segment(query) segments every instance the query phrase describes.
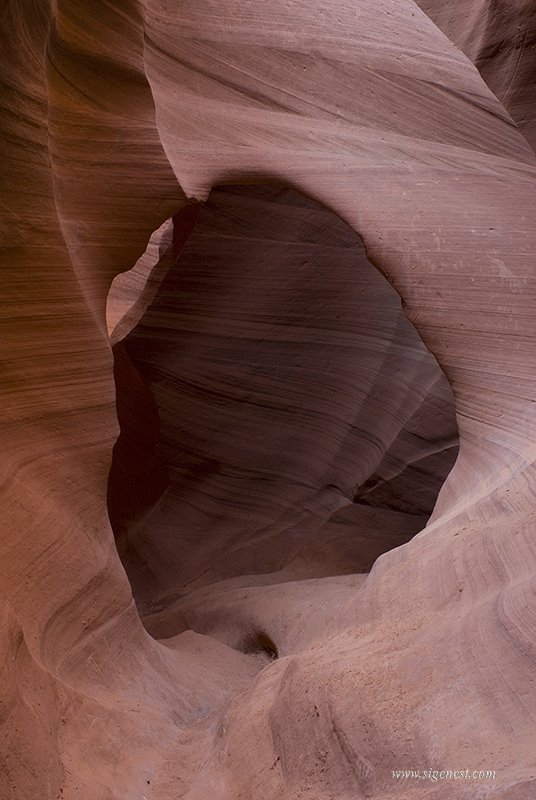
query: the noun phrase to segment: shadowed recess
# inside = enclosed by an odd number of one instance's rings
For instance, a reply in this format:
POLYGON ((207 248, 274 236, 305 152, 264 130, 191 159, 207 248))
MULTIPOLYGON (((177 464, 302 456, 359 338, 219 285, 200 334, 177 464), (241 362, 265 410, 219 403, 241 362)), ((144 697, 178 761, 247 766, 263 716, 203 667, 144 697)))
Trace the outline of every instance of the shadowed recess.
POLYGON ((193 226, 192 206, 174 217, 174 226, 190 224, 190 231, 136 326, 115 349, 120 438, 116 446, 109 487, 110 516, 140 609, 155 609, 195 588, 239 575, 283 573, 289 578, 307 578, 368 571, 378 555, 404 542, 424 527, 457 453, 458 439, 452 394, 444 374, 404 314, 397 293, 367 259, 361 238, 330 210, 290 188, 269 184, 214 188, 206 204, 198 205, 193 226))

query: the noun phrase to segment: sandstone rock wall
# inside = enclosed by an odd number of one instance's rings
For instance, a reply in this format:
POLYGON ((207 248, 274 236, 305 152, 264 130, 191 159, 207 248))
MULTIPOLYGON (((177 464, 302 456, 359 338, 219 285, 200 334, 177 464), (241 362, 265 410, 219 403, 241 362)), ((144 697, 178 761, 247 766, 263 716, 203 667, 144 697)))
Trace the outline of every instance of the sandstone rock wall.
MULTIPOLYGON (((1 12, 2 239, 2 494, 1 513, 2 795, 8 798, 186 798, 327 800, 362 797, 527 799, 534 791, 534 491, 535 469, 534 256, 536 156, 531 148, 533 13, 522 2, 498 29, 496 4, 466 6, 489 21, 487 43, 452 5, 425 7, 447 35, 411 0, 341 3, 163 0, 80 3, 73 0, 8 0, 1 12), (134 266, 155 230, 192 200, 206 200, 214 185, 274 181, 285 183, 333 212, 361 237, 368 256, 403 299, 404 311, 451 383, 461 449, 426 528, 408 543, 381 556, 368 575, 345 575, 343 551, 330 574, 300 581, 285 575, 229 577, 151 611, 143 627, 115 543, 107 512, 108 476, 118 432, 112 354, 104 312, 113 276, 134 266), (395 781, 391 770, 436 768, 493 769, 496 777, 486 782, 395 781), (485 53, 505 41, 505 61, 485 53), (483 71, 479 71, 447 36, 461 46, 483 71), (523 38, 510 25, 522 18, 523 38)), ((351 541, 330 528, 316 546, 330 554, 329 542, 351 541)), ((343 517, 326 524, 356 530, 363 520, 343 517)))

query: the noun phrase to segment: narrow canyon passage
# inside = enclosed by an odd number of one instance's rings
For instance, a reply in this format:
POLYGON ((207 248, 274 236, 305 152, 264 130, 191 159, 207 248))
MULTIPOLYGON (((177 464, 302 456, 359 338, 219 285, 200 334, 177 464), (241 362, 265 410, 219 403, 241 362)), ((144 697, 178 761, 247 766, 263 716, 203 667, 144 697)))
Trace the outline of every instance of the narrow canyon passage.
POLYGON ((113 334, 120 437, 114 451, 108 494, 110 517, 140 612, 161 637, 175 635, 186 625, 204 632, 217 628, 220 639, 243 641, 254 635, 243 620, 232 635, 221 631, 222 604, 235 602, 231 586, 280 584, 299 580, 368 573, 376 557, 422 531, 458 452, 458 437, 452 393, 441 369, 403 313, 399 296, 368 260, 360 237, 326 207, 283 184, 215 187, 206 203, 188 207, 157 232, 133 273, 120 276, 110 295, 108 311, 128 299, 113 334), (173 604, 167 623, 163 609, 173 604))
POLYGON ((533 0, 392 0, 269 0, 7 0, 0 14, 2 301, 0 305, 1 429, 0 580, 0 798, 15 800, 529 800, 536 792, 535 594, 536 531, 535 122, 536 9, 533 0), (466 770, 470 778, 431 777, 466 770))

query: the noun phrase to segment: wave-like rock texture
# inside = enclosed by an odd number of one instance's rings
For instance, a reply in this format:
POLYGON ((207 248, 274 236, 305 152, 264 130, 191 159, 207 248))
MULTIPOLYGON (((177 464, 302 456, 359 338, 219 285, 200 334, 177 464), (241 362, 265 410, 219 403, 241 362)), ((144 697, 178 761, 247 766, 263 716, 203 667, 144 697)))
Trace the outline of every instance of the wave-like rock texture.
MULTIPOLYGON (((118 414, 124 432, 117 444, 110 480, 110 509, 121 506, 124 512, 110 515, 115 528, 128 539, 132 557, 124 556, 138 600, 151 589, 156 596, 231 576, 299 568, 301 577, 337 573, 325 548, 308 556, 312 541, 324 538, 320 528, 340 509, 357 502, 355 529, 365 536, 367 513, 377 519, 384 508, 402 513, 386 515, 382 537, 394 522, 405 538, 423 528, 457 453, 457 431, 452 393, 443 373, 404 315, 398 294, 368 261, 360 238, 331 212, 293 191, 273 185, 216 189, 198 213, 194 229, 142 319, 116 351, 120 364, 129 356, 133 369, 117 370, 118 414), (152 410, 155 432, 143 452, 134 448, 150 425, 133 418, 133 372, 139 374, 152 399, 140 397, 138 409, 152 410), (141 503, 142 492, 155 481, 157 459, 167 476, 161 497, 141 503)), ((348 527, 330 527, 344 538, 345 572, 361 572, 371 558, 357 536, 355 557, 350 559, 348 527)), ((331 537, 331 558, 340 561, 340 548, 331 537)), ((378 545, 370 534, 368 545, 378 556, 378 545)))
POLYGON ((430 17, 476 65, 487 84, 511 115, 532 147, 536 147, 536 112, 534 100, 534 87, 536 80, 536 7, 531 0, 517 0, 513 3, 501 0, 418 0, 418 4, 430 17))
MULTIPOLYGON (((531 80, 535 16, 528 2, 518 2, 506 25, 497 3, 423 3, 429 17, 411 0, 365 0, 331 3, 243 0, 98 0, 8 0, 0 12, 2 168, 2 347, 1 660, 1 792, 7 799, 324 800, 357 798, 526 800, 536 792, 534 737, 536 732, 534 576, 535 394, 534 257, 536 222, 531 80), (429 511, 430 493, 416 503, 417 476, 406 467, 422 430, 425 449, 437 434, 426 427, 433 396, 404 372, 401 391, 362 416, 371 433, 391 428, 394 451, 381 444, 382 460, 350 451, 321 477, 320 461, 338 434, 335 417, 349 426, 342 390, 358 394, 377 377, 390 393, 398 379, 378 366, 386 341, 366 349, 363 364, 337 350, 337 331, 357 353, 361 332, 350 324, 351 270, 339 241, 337 263, 349 287, 340 298, 334 272, 326 284, 329 364, 332 398, 310 388, 272 418, 263 455, 260 416, 244 414, 232 437, 221 392, 232 388, 230 403, 262 395, 264 378, 226 388, 226 354, 242 380, 264 353, 281 385, 293 389, 292 349, 274 333, 257 357, 250 339, 241 362, 237 338, 250 302, 256 313, 246 328, 258 339, 270 324, 271 303, 289 318, 302 313, 317 376, 320 332, 310 320, 321 293, 313 281, 296 304, 282 288, 283 266, 267 257, 271 246, 290 259, 283 237, 304 234, 278 208, 276 225, 246 258, 256 225, 269 225, 254 197, 267 182, 293 188, 285 203, 304 203, 311 226, 330 221, 320 240, 363 241, 368 260, 353 263, 355 277, 375 264, 402 298, 404 312, 451 384, 461 449, 424 529, 401 547, 408 516, 429 511), (112 279, 136 265, 154 232, 171 217, 174 232, 137 269, 115 311, 118 409, 105 306, 112 279), (253 541, 240 564, 238 543, 257 532, 298 508, 286 482, 303 478, 304 519, 292 518, 292 536, 274 535, 270 561, 267 541, 253 541), (495 776, 480 780, 395 779, 393 769, 493 770, 495 776), (126 470, 110 473, 120 414, 137 491, 125 492, 126 470), (210 251, 212 264, 196 260, 229 226, 240 232, 230 248, 210 251), (408 417, 418 394, 425 400, 414 430, 408 417), (203 315, 194 314, 196 270, 204 304, 203 315), (232 272, 241 304, 215 268, 232 272), (489 20, 481 48, 475 17, 489 20), (262 472, 275 476, 270 491, 255 480, 262 472), (314 491, 331 483, 323 511, 314 491), (218 461, 209 479, 196 464, 218 461), (247 214, 233 219, 232 204, 247 204, 247 214), (335 325, 338 302, 349 329, 335 325), (289 447, 267 448, 277 434, 289 447), (118 549, 132 577, 138 610, 118 549), (180 288, 169 311, 169 286, 180 288), (245 472, 247 489, 240 495, 237 481, 245 472), (149 476, 141 459, 152 451, 149 476), (210 190, 229 183, 247 188, 210 190)), ((410 342, 381 307, 373 323, 409 359, 410 342)), ((297 272, 285 276, 300 295, 297 272)))

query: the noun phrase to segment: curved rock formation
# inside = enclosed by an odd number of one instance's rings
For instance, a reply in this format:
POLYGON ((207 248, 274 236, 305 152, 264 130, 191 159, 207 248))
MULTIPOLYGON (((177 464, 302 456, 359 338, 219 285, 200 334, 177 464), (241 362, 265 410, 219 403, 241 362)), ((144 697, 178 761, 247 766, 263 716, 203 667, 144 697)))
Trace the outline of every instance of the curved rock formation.
MULTIPOLYGON (((128 537, 132 553, 125 560, 139 601, 151 590, 153 598, 230 576, 283 570, 288 564, 299 565, 300 577, 336 573, 332 561, 340 562, 339 548, 332 537, 330 556, 323 547, 319 563, 306 564, 311 541, 324 538, 319 528, 343 507, 359 503, 353 513, 365 539, 367 513, 379 517, 384 507, 407 513, 387 514, 381 535, 388 536, 393 522, 404 538, 422 528, 457 454, 457 432, 452 395, 447 381, 403 313, 398 296, 367 260, 362 242, 350 228, 317 203, 283 187, 264 185, 213 190, 180 254, 163 280, 147 311, 116 352, 121 364, 127 355, 157 404, 152 414, 158 432, 140 452, 135 443, 150 427, 132 416, 133 372, 120 367, 116 380, 122 436, 117 445, 110 486, 111 520, 128 537), (167 476, 160 493, 139 506, 142 495, 155 479, 156 450, 167 476), (118 503, 124 506, 122 514, 113 512, 118 503)), ((345 544, 345 572, 359 572, 370 558, 361 541, 352 560, 345 544)), ((140 397, 139 407, 153 408, 152 399, 140 397)), ((354 539, 345 526, 339 528, 345 541, 354 539)), ((368 544, 378 556, 378 546, 370 534, 368 544)))
POLYGON ((536 147, 536 116, 534 106, 533 86, 536 79, 536 9, 530 0, 518 0, 514 3, 497 0, 490 2, 479 0, 464 0, 460 2, 438 2, 434 0, 418 0, 418 4, 430 17, 476 65, 487 84, 511 115, 532 147, 536 147))
POLYGON ((8 0, 1 13, 2 238, 2 465, 0 627, 2 653, 0 789, 5 798, 241 800, 357 798, 526 800, 536 791, 534 661, 535 338, 533 317, 536 160, 530 83, 533 67, 534 14, 527 1, 516 3, 506 24, 499 3, 447 3, 356 0, 350 3, 120 0, 84 4, 73 0, 8 0), (304 373, 303 397, 286 395, 290 407, 264 419, 272 435, 291 440, 290 458, 280 462, 260 448, 262 417, 237 413, 247 386, 255 400, 272 387, 295 388, 290 348, 273 334, 266 362, 278 369, 275 384, 251 375, 256 342, 248 341, 247 364, 239 361, 240 296, 256 310, 251 328, 257 341, 274 304, 284 319, 306 318, 305 335, 314 339, 314 374, 323 350, 311 316, 323 297, 306 264, 307 292, 294 277, 288 292, 279 293, 284 265, 263 255, 271 248, 290 258, 291 215, 255 210, 256 185, 276 182, 294 188, 287 200, 309 209, 324 275, 331 236, 342 236, 336 259, 349 288, 342 299, 333 280, 318 318, 330 318, 327 368, 334 400, 312 390, 314 378, 304 373), (419 476, 404 467, 441 436, 426 424, 433 406, 448 410, 446 400, 405 371, 413 350, 405 320, 372 289, 367 309, 384 341, 363 360, 334 357, 344 335, 355 349, 361 333, 347 304, 359 303, 344 256, 355 251, 373 278, 357 239, 397 293, 420 338, 446 375, 454 398, 460 450, 425 528, 404 545, 430 510, 430 490, 416 504, 419 476), (344 379, 354 393, 378 377, 389 393, 382 416, 364 401, 363 429, 391 432, 372 458, 360 433, 366 466, 351 448, 340 462, 331 452, 326 477, 318 467, 339 420, 354 424, 343 397, 344 379), (152 274, 141 292, 130 275, 131 298, 118 298, 117 357, 118 409, 105 307, 112 279, 135 266, 157 228, 173 216, 176 246, 154 273, 147 258, 137 275, 152 274), (231 329, 228 355, 239 377, 227 406, 207 401, 212 379, 223 392, 225 350, 218 314, 231 329), (279 501, 292 535, 274 534, 275 555, 268 564, 269 543, 246 538, 272 524, 279 501), (404 368, 403 394, 391 395, 397 368, 381 368, 381 353, 399 347, 404 368), (273 275, 266 293, 244 266, 251 246, 259 274, 273 275), (109 478, 120 413, 126 448, 109 478), (236 269, 234 296, 217 283, 216 269, 236 269), (108 504, 137 597, 137 609, 109 522, 108 504), (228 226, 238 231, 236 263, 220 243, 228 226), (135 491, 125 491, 124 454, 132 453, 135 491), (268 226, 276 244, 254 242, 254 226, 268 226), (306 479, 304 495, 288 494, 289 475, 306 479), (309 524, 297 554, 300 501, 309 524), (197 275, 205 304, 199 317, 193 313, 197 275), (256 483, 261 470, 275 476, 270 493, 256 483), (431 770, 427 778, 396 777, 396 770, 431 770), (440 770, 469 770, 469 778, 439 778, 440 770), (139 461, 153 449, 150 476, 139 461), (237 481, 246 474, 247 494, 238 497, 237 481), (488 23, 483 34, 471 19, 480 14, 488 23), (207 541, 187 541, 196 525, 207 541), (198 255, 215 259, 203 273, 198 255), (182 432, 174 403, 189 422, 182 432), (409 417, 420 395, 422 416, 409 417), (184 517, 168 526, 169 509, 184 517), (330 488, 317 504, 315 488, 330 488), (340 302, 345 326, 336 328, 340 302), (232 218, 244 202, 248 215, 232 218))

